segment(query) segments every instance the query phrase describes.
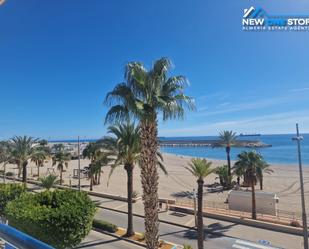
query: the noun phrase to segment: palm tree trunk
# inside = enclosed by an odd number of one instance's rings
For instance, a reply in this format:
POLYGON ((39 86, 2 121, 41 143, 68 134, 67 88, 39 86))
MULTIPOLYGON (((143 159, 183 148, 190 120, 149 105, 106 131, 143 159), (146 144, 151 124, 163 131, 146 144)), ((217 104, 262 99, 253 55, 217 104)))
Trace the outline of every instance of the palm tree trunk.
POLYGON ((91 176, 90 179, 90 191, 93 191, 93 176, 91 176))
POLYGON ((252 219, 255 219, 255 221, 257 217, 256 216, 256 205, 255 190, 255 184, 254 180, 251 181, 252 197, 252 219))
POLYGON ((17 164, 18 170, 18 177, 20 180, 21 176, 21 167, 20 163, 17 164))
POLYGON ((28 162, 26 161, 25 160, 22 164, 22 169, 23 167, 22 174, 22 181, 25 186, 27 183, 27 166, 28 162))
POLYGON ((219 181, 221 186, 225 187, 225 184, 222 176, 219 176, 219 181))
POLYGON ((95 176, 94 185, 98 185, 98 173, 95 173, 95 176))
POLYGON ((37 172, 37 177, 39 180, 40 176, 40 165, 38 165, 37 172))
POLYGON ((126 235, 128 237, 134 235, 133 224, 133 205, 132 207, 133 199, 133 165, 127 164, 129 165, 125 165, 125 168, 127 172, 127 193, 128 211, 128 223, 126 235))
POLYGON ((259 181, 260 183, 260 190, 263 190, 263 177, 260 177, 259 181))
POLYGON ((60 170, 60 185, 62 185, 62 167, 60 170))
POLYGON ((226 149, 227 158, 228 168, 228 176, 231 176, 231 165, 230 152, 230 148, 231 150, 230 146, 227 146, 226 149))
POLYGON ((159 245, 158 236, 159 221, 158 220, 158 184, 159 176, 157 170, 157 159, 156 155, 158 147, 157 136, 157 126, 156 117, 151 120, 142 120, 141 125, 141 180, 143 191, 144 210, 145 216, 145 235, 146 245, 147 249, 157 249, 159 245))
POLYGON ((198 245, 198 249, 203 249, 204 247, 204 234, 203 215, 203 189, 204 181, 200 179, 196 182, 198 182, 198 210, 197 217, 198 215, 197 223, 198 245))

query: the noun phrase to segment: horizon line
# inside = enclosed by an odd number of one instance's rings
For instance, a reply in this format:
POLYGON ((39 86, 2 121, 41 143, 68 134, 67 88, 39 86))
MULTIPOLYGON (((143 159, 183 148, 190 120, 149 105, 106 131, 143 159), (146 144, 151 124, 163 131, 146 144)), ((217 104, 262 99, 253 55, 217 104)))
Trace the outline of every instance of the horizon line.
MULTIPOLYGON (((197 137, 219 137, 218 133, 217 135, 199 135, 201 136, 196 135, 178 136, 160 136, 159 134, 158 138, 173 138, 177 137, 178 138, 197 137)), ((72 137, 70 138, 63 138, 49 139, 45 139, 50 142, 65 141, 76 141, 79 139, 77 138, 72 137)), ((282 135, 296 135, 296 133, 269 133, 265 134, 261 134, 255 137, 263 136, 282 135)), ((91 140, 98 140, 102 138, 103 137, 97 138, 91 137, 87 138, 85 135, 82 139, 80 136, 80 141, 91 140)), ((304 132, 306 133, 299 133, 302 135, 309 135, 309 132, 304 132)), ((238 137, 241 133, 238 135, 237 135, 238 137)), ((248 136, 249 138, 250 136, 250 135, 248 136)), ((242 136, 245 137, 247 137, 246 136, 242 136)), ((43 137, 42 139, 44 139, 43 137)))

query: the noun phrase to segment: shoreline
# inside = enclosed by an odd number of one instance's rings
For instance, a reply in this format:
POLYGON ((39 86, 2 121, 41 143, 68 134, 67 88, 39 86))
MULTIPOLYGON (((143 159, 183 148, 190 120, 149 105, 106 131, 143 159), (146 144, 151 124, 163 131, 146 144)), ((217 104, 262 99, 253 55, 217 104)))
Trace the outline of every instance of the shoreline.
MULTIPOLYGON (((162 154, 168 154, 166 155, 176 156, 180 158, 182 157, 187 158, 203 158, 212 161, 226 161, 226 155, 223 147, 221 148, 222 150, 222 158, 215 158, 204 156, 194 156, 167 152, 164 151, 164 148, 174 148, 172 147, 164 146, 160 146, 159 148, 162 154)), ((49 142, 50 147, 51 146, 58 143, 64 144, 69 149, 72 154, 76 154, 77 156, 77 142, 49 142)), ((277 167, 284 166, 285 168, 292 167, 299 167, 298 162, 292 162, 294 163, 288 162, 271 162, 268 160, 266 160, 267 163, 273 166, 277 167)), ((85 145, 89 143, 88 141, 80 141, 81 151, 85 146, 85 145)), ((309 163, 306 163, 302 162, 302 165, 304 169, 309 167, 309 163)), ((236 160, 231 160, 232 163, 236 162, 236 160)), ((197 148, 193 146, 192 148, 197 148)), ((243 148, 245 149, 243 150, 247 149, 249 148, 243 148)), ((255 148, 250 148, 253 149, 255 148)))
MULTIPOLYGON (((187 155, 177 154, 166 152, 160 152, 164 155, 165 154, 171 156, 175 156, 181 158, 186 158, 190 159, 195 158, 201 158, 206 159, 209 161, 219 161, 217 162, 225 161, 226 163, 226 159, 219 159, 207 157, 196 157, 187 155)), ((269 162, 269 164, 273 167, 280 167, 289 168, 293 168, 297 167, 297 171, 299 167, 298 163, 283 163, 273 162, 269 162)), ((309 168, 309 164, 304 164, 303 162, 302 166, 305 168, 309 168)), ((237 161, 235 160, 231 160, 231 163, 235 163, 237 161)))
MULTIPOLYGON (((183 199, 191 195, 193 189, 197 188, 196 178, 185 168, 193 157, 187 156, 177 155, 169 153, 162 153, 164 158, 164 164, 168 172, 168 177, 160 170, 158 170, 159 176, 159 189, 158 193, 160 198, 183 199)), ((273 174, 264 174, 264 192, 276 193, 280 199, 279 200, 278 208, 288 212, 297 213, 301 212, 300 195, 299 174, 298 167, 284 164, 271 164, 271 168, 274 170, 273 174)), ((108 178, 110 170, 110 166, 102 166, 101 185, 94 185, 94 191, 109 194, 124 196, 127 194, 126 185, 127 177, 126 172, 122 166, 117 167, 114 172, 109 181, 109 185, 107 187, 108 178)), ((229 191, 217 192, 213 193, 208 191, 205 186, 205 201, 215 205, 222 205, 225 201, 229 191)), ((78 179, 72 177, 74 169, 78 169, 78 160, 71 160, 63 175, 64 182, 69 185, 70 180, 73 186, 78 183, 78 179)), ((56 166, 52 166, 51 160, 45 162, 44 167, 40 167, 40 177, 53 173, 59 176, 59 172, 56 166)), ((142 192, 139 167, 135 165, 133 181, 134 190, 140 196, 142 192)), ((304 175, 305 199, 309 206, 309 167, 304 167, 303 171, 304 175)), ((34 164, 29 162, 28 169, 28 178, 37 179, 37 168, 34 164)), ((205 185, 214 183, 219 181, 216 174, 212 174, 205 179, 205 185)), ((214 167, 220 166, 226 164, 226 160, 212 159, 207 159, 212 162, 214 167)), ((17 174, 16 165, 8 164, 5 171, 17 174)), ((89 180, 85 177, 81 179, 81 184, 85 186, 83 189, 89 189, 89 180)), ((86 159, 81 159, 81 169, 89 165, 90 161, 86 159)), ((256 191, 259 192, 259 184, 256 184, 256 191)))

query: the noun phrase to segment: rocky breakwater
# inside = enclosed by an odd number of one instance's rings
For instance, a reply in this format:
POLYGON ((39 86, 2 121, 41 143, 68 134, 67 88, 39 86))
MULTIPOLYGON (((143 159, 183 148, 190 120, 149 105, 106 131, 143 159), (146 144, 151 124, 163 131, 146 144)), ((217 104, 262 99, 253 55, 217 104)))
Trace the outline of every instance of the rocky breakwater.
MULTIPOLYGON (((159 140, 159 145, 163 147, 224 147, 224 143, 223 145, 219 140, 189 140, 185 139, 183 140, 159 140)), ((237 140, 234 145, 234 147, 258 148, 270 147, 273 146, 260 141, 254 140, 237 140)))

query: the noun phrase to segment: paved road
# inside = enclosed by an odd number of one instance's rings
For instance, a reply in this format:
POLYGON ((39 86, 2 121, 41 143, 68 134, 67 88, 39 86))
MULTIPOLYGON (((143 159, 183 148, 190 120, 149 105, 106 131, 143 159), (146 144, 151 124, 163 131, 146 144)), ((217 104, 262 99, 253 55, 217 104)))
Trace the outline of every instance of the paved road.
MULTIPOLYGON (((205 248, 210 249, 270 249, 274 249, 278 247, 263 246, 263 245, 248 241, 222 235, 217 235, 211 234, 206 231, 205 248)), ((185 243, 196 247, 196 231, 184 228, 177 226, 161 223, 160 226, 160 238, 169 241, 182 245, 185 243)), ((127 215, 125 214, 100 209, 97 214, 96 218, 105 220, 118 225, 122 227, 126 227, 127 221, 127 215)), ((136 231, 144 231, 144 220, 138 217, 134 217, 134 226, 136 231)))
MULTIPOLYGON (((242 249, 263 249, 274 248, 299 249, 303 248, 302 242, 302 238, 299 236, 272 231, 233 223, 206 218, 204 222, 210 231, 215 231, 218 235, 217 236, 206 233, 205 247, 211 249, 227 249, 231 248, 242 249), (268 247, 263 245, 248 241, 249 240, 257 242, 264 239, 272 242, 272 245, 277 245, 277 247, 268 247)), ((160 225, 160 234, 161 238, 175 243, 182 244, 185 242, 191 244, 195 247, 196 243, 195 237, 196 235, 194 230, 187 229, 183 229, 177 226, 173 226, 162 223, 160 225)), ((123 227, 126 227, 126 214, 121 214, 105 210, 104 211, 100 210, 96 217, 111 222, 123 227)), ((126 211, 127 205, 125 202, 91 196, 92 199, 103 206, 119 210, 126 211)), ((179 216, 167 215, 167 213, 161 213, 159 219, 171 221, 189 226, 192 226, 194 222, 193 216, 189 215, 179 216)), ((135 227, 136 231, 143 232, 144 230, 143 219, 135 217, 135 227)), ((143 214, 143 207, 141 202, 140 202, 134 204, 134 212, 143 214)), ((41 187, 35 186, 31 186, 38 190, 41 187)), ((100 249, 104 247, 96 247, 100 249)))
POLYGON ((77 247, 75 248, 83 249, 81 248, 94 249, 139 249, 143 248, 128 242, 127 242, 104 234, 93 231, 90 232, 90 233, 82 243, 77 247))

